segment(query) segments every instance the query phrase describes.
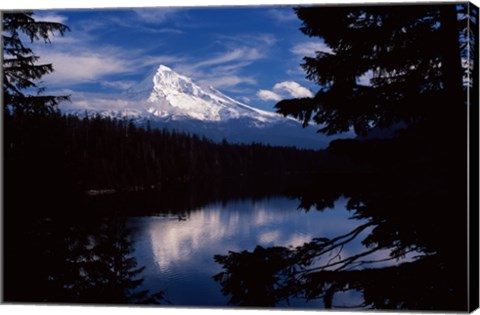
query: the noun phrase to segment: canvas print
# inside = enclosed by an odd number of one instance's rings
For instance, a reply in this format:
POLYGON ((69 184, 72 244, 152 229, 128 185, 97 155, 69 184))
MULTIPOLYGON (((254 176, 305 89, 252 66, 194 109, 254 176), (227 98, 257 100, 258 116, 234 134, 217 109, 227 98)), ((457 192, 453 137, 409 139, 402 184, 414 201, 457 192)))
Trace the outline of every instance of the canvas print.
POLYGON ((371 310, 468 312, 478 308, 478 8, 467 2, 444 3, 254 6, 111 8, 98 9, 2 10, 3 258, 3 303, 18 304, 119 305, 161 307, 196 307, 316 310, 335 309, 365 311, 371 310))

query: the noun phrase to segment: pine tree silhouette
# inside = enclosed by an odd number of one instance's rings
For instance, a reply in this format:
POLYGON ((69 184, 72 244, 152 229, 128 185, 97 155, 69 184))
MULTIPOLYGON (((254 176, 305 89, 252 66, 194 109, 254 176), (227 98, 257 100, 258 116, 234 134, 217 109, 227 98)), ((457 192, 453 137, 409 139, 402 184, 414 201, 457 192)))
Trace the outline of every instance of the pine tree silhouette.
POLYGON ((3 69, 4 113, 9 114, 17 113, 41 115, 49 114, 53 113, 60 102, 70 99, 68 96, 60 96, 44 95, 45 88, 38 85, 38 80, 45 75, 54 71, 52 64, 38 64, 39 56, 34 53, 32 49, 26 46, 22 41, 22 36, 26 36, 31 42, 43 40, 45 43, 49 43, 51 37, 58 33, 63 36, 65 32, 70 31, 69 27, 61 23, 51 22, 36 21, 33 16, 33 12, 3 12, 2 17, 3 69), (36 90, 36 94, 28 94, 27 89, 32 89, 36 90))

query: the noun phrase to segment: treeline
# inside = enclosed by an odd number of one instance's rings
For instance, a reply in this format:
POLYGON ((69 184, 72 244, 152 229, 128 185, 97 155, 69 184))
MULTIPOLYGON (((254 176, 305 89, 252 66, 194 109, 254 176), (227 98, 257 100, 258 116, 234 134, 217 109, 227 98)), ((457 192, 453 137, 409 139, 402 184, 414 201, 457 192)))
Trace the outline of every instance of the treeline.
POLYGON ((115 189, 152 187, 174 182, 188 182, 199 179, 230 178, 303 174, 325 171, 325 165, 329 163, 329 169, 335 160, 323 151, 301 150, 290 147, 275 147, 259 144, 231 144, 226 141, 216 143, 205 138, 173 131, 137 127, 133 122, 109 118, 68 116, 54 115, 49 117, 37 118, 16 115, 5 118, 5 142, 7 167, 25 175, 17 178, 29 178, 29 175, 40 177, 46 180, 56 172, 62 174, 63 181, 83 190, 94 189, 115 189))

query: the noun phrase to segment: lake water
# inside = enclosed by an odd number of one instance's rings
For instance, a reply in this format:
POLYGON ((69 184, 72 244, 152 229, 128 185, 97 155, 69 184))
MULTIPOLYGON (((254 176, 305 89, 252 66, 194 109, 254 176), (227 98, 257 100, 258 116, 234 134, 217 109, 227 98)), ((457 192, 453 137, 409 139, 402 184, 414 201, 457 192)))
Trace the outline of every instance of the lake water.
MULTIPOLYGON (((134 228, 134 254, 139 265, 146 267, 142 275, 145 280, 143 286, 153 292, 165 290, 166 296, 174 305, 195 306, 226 306, 230 297, 222 296, 220 284, 211 277, 222 271, 221 266, 213 260, 214 254, 226 255, 230 251, 239 252, 245 250, 251 251, 258 245, 265 247, 278 246, 298 246, 310 241, 316 237, 325 237, 332 238, 350 232, 365 221, 350 219, 352 214, 346 208, 346 199, 341 197, 336 201, 333 209, 307 211, 298 209, 299 200, 282 197, 264 199, 233 201, 222 203, 213 203, 180 216, 176 213, 161 213, 155 216, 129 218, 129 225, 134 228)), ((336 295, 334 301, 337 306, 356 305, 361 303, 361 296, 353 290, 347 293, 336 295)), ((370 232, 366 230, 354 240, 343 247, 341 256, 349 256, 366 248, 359 242, 370 232)), ((323 307, 322 299, 306 302, 300 299, 291 299, 288 304, 284 303, 276 306, 285 307, 323 307)), ((385 257, 389 254, 381 251, 374 253, 376 258, 385 257)))
POLYGON ((302 187, 294 183, 287 189, 279 188, 264 194, 259 186, 242 184, 245 190, 219 185, 215 187, 196 185, 193 190, 179 187, 167 192, 154 191, 91 196, 74 211, 69 212, 62 208, 46 214, 9 212, 5 233, 6 301, 15 302, 102 304, 143 304, 153 302, 134 294, 147 289, 151 294, 164 291, 164 298, 175 306, 222 307, 244 305, 313 309, 332 307, 365 307, 377 309, 460 310, 466 305, 466 273, 461 230, 463 218, 448 211, 436 211, 452 197, 440 190, 435 194, 426 194, 433 184, 421 184, 425 191, 418 193, 419 188, 400 181, 378 181, 378 185, 368 185, 360 177, 359 182, 343 181, 321 181, 308 183, 302 187), (284 272, 294 267, 294 281, 303 267, 313 269, 329 265, 321 274, 308 273, 292 291, 289 282, 279 297, 271 279, 278 276, 291 280, 284 272), (305 249, 310 250, 315 260, 302 263, 305 249), (322 245, 325 240, 341 245, 327 250, 322 245), (352 257, 354 261, 344 269, 336 270, 352 257), (218 254, 227 258, 221 264, 214 259, 218 254), (280 269, 275 265, 280 256, 280 269), (324 298, 330 291, 332 298, 324 298), (32 256, 36 262, 32 269, 32 256), (213 277, 220 274, 227 277, 213 277))

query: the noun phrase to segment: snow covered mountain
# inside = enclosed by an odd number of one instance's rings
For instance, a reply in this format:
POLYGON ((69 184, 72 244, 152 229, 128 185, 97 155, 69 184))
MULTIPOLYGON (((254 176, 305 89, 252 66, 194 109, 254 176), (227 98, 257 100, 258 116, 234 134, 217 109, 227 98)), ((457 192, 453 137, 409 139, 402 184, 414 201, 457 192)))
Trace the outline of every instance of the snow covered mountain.
POLYGON ((148 75, 142 80, 117 97, 119 105, 117 109, 104 109, 97 107, 84 106, 80 109, 71 108, 65 112, 83 115, 86 110, 89 115, 97 115, 133 119, 137 124, 145 126, 148 120, 151 127, 173 129, 185 132, 198 134, 216 141, 226 140, 233 143, 260 143, 283 146, 295 146, 299 148, 312 148, 317 149, 326 147, 330 139, 318 134, 315 127, 302 128, 300 123, 295 120, 270 112, 257 109, 239 102, 229 97, 212 87, 203 88, 196 84, 189 78, 175 72, 167 66, 161 65, 156 70, 148 75))
POLYGON ((167 118, 175 120, 195 119, 202 121, 215 122, 226 121, 231 119, 248 118, 260 122, 277 122, 280 117, 276 114, 256 109, 243 104, 223 94, 212 87, 202 88, 196 84, 189 78, 178 74, 171 69, 161 64, 155 74, 146 77, 143 81, 129 89, 126 93, 130 98, 141 100, 147 100, 147 111, 153 116, 159 118, 167 118))

